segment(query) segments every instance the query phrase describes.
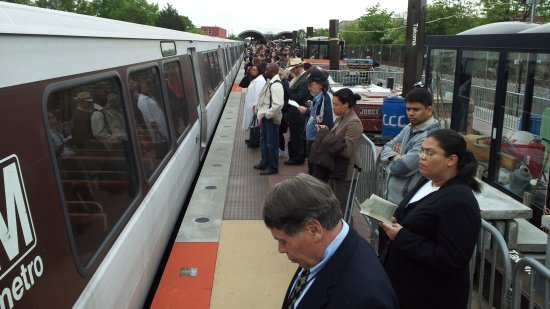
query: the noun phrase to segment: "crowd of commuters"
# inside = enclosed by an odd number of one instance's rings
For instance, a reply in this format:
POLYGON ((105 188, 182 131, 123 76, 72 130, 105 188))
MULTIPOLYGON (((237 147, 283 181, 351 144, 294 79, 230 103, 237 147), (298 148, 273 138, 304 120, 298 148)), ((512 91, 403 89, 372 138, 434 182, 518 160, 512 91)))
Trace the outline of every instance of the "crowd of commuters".
POLYGON ((248 87, 242 129, 248 129, 254 112, 261 121, 261 162, 253 166, 263 175, 277 174, 279 170, 279 156, 289 155, 284 165, 302 165, 307 161, 309 175, 299 174, 275 185, 268 193, 264 203, 263 220, 278 244, 278 250, 299 266, 289 285, 283 301, 284 308, 466 308, 469 294, 469 263, 480 229, 480 210, 473 192, 479 192, 480 186, 474 177, 478 161, 467 149, 464 138, 453 130, 439 128, 439 123, 433 119, 432 96, 427 89, 415 88, 405 96, 407 117, 411 123, 381 149, 381 160, 387 172, 387 190, 384 197, 398 205, 391 224, 380 223, 380 251, 377 256, 370 245, 343 219, 354 166, 359 163, 359 142, 363 132, 361 121, 353 109, 361 97, 345 87, 331 94, 328 74, 304 62, 299 51, 287 48, 251 46, 245 58, 247 75, 242 86, 248 87), (289 140, 285 146, 284 134, 287 127, 289 140), (255 85, 255 80, 261 81, 261 87, 255 85))

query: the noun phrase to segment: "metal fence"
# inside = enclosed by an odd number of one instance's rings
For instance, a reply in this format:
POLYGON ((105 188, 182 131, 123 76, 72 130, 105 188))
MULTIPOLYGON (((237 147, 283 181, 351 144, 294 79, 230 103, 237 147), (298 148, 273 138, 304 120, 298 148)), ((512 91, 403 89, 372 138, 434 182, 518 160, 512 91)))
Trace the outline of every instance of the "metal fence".
POLYGON ((394 87, 398 87, 402 84, 403 76, 403 72, 376 69, 371 71, 345 70, 326 70, 335 82, 346 86, 351 85, 357 85, 380 84, 386 86, 387 81, 390 77, 394 79, 394 87))
POLYGON ((381 65, 391 67, 398 67, 403 68, 404 64, 405 46, 403 45, 377 44, 367 44, 365 45, 346 45, 344 48, 344 54, 345 58, 365 58, 369 56, 381 65))
MULTIPOLYGON (((513 275, 511 253, 501 232, 487 221, 481 219, 481 228, 478 240, 470 262, 470 282, 471 290, 468 308, 508 308, 517 309, 522 308, 520 303, 522 286, 521 281, 526 277, 525 266, 529 267, 536 272, 531 271, 527 298, 531 309, 536 302, 537 307, 549 308, 549 302, 550 292, 548 286, 550 279, 550 270, 537 261, 529 258, 523 258, 516 261, 513 275), (544 289, 541 293, 541 285, 544 289)), ((348 210, 345 215, 348 222, 353 207, 357 207, 373 193, 383 197, 385 190, 386 172, 374 144, 364 133, 359 144, 360 163, 355 170, 354 178, 348 199, 348 210)), ((371 231, 369 241, 377 253, 378 250, 378 224, 377 220, 364 216, 365 220, 369 224, 371 231)))
POLYGON ((521 308, 521 303, 522 293, 526 294, 528 302, 528 308, 550 308, 550 292, 549 288, 550 276, 550 270, 538 261, 529 257, 525 257, 518 260, 514 267, 512 281, 513 285, 512 288, 513 292, 512 299, 512 308, 521 308), (524 278, 528 277, 529 281, 528 289, 523 289, 522 283, 524 278))
MULTIPOLYGON (((352 215, 353 209, 358 208, 360 204, 374 193, 377 194, 377 183, 371 180, 376 177, 378 170, 376 148, 375 144, 364 134, 363 134, 359 142, 358 150, 360 159, 359 164, 355 166, 351 187, 348 195, 346 211, 344 218, 348 223, 352 215)), ((366 217, 365 218, 370 227, 371 232, 370 241, 373 247, 377 248, 378 238, 378 226, 376 222, 366 217)))
POLYGON ((471 290, 468 308, 510 308, 511 295, 511 261, 508 248, 502 235, 496 228, 486 221, 482 219, 479 238, 470 263, 470 282, 471 290), (489 266, 489 270, 485 269, 489 266))

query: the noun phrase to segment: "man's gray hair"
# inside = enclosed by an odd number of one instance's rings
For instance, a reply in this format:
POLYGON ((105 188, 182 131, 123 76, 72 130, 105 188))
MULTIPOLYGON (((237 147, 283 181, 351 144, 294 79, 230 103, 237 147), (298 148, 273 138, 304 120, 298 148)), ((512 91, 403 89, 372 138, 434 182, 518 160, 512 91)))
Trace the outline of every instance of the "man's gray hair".
POLYGON ((316 219, 326 230, 331 230, 336 227, 340 221, 342 216, 339 201, 327 184, 307 174, 300 173, 296 176, 278 183, 267 195, 264 202, 263 215, 264 222, 269 229, 273 228, 281 230, 291 236, 297 234, 309 220, 316 219))

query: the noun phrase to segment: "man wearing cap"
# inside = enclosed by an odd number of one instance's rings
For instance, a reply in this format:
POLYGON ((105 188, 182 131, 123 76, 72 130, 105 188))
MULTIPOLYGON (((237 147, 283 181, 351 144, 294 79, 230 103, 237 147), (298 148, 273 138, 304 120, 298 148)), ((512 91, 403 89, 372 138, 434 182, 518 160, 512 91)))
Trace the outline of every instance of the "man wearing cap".
MULTIPOLYGON (((289 165, 300 165, 304 163, 305 159, 305 133, 306 115, 299 112, 297 107, 290 105, 285 118, 288 121, 289 127, 290 140, 288 144, 289 160, 285 161, 284 164, 289 165)), ((311 99, 311 96, 309 92, 304 67, 304 62, 299 58, 292 58, 289 62, 289 68, 293 77, 290 83, 290 100, 294 101, 300 106, 307 107, 307 101, 311 99)))
POLYGON ((77 104, 77 106, 71 120, 72 127, 71 128, 71 136, 75 147, 82 149, 86 148, 86 142, 94 138, 93 137, 91 122, 91 115, 93 111, 94 102, 89 92, 79 92, 74 98, 77 104))
MULTIPOLYGON (((308 156, 312 144, 316 137, 318 129, 317 126, 322 125, 326 126, 330 129, 332 129, 334 120, 333 117, 331 96, 328 93, 329 87, 328 78, 326 73, 316 69, 313 69, 307 78, 309 93, 314 96, 312 105, 308 108, 301 106, 298 108, 300 113, 308 115, 306 126, 306 137, 308 148, 308 156)), ((308 161, 308 166, 309 174, 312 174, 312 170, 313 166, 308 161)))

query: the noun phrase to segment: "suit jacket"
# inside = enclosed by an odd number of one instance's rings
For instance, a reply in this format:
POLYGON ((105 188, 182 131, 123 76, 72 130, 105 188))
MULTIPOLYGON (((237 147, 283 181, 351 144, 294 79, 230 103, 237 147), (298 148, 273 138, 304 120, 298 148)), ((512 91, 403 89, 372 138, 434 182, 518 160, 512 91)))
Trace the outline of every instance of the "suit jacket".
MULTIPOLYGON (((324 267, 318 272, 315 279, 298 304, 297 308, 302 309, 331 308, 337 309, 346 308, 375 308, 379 309, 390 308, 399 308, 392 287, 371 246, 351 228, 347 236, 324 267)), ((282 308, 287 309, 288 305, 286 302, 294 282, 299 271, 297 271, 288 288, 282 308)))
POLYGON ((424 309, 437 308, 466 308, 469 291, 469 263, 479 234, 481 223, 479 206, 471 189, 459 178, 451 179, 438 190, 405 207, 419 188, 427 182, 427 178, 422 178, 417 185, 401 203, 394 216, 403 227, 389 246, 383 263, 397 295, 401 308, 420 308, 424 309))
MULTIPOLYGON (((305 104, 311 97, 308 87, 307 76, 304 72, 292 86, 290 89, 290 99, 295 101, 301 106, 305 106, 305 104)), ((301 114, 297 108, 293 106, 289 106, 287 114, 285 114, 285 120, 292 123, 296 122, 301 123, 305 123, 308 115, 301 114)))
POLYGON ((348 113, 337 118, 331 131, 332 131, 338 136, 343 136, 347 145, 339 152, 339 156, 349 160, 345 180, 350 181, 352 177, 354 166, 354 164, 360 164, 360 159, 358 149, 359 142, 363 133, 363 127, 361 121, 352 108, 348 113))

